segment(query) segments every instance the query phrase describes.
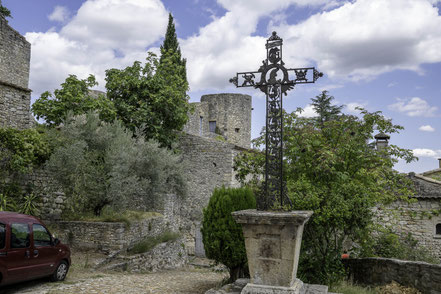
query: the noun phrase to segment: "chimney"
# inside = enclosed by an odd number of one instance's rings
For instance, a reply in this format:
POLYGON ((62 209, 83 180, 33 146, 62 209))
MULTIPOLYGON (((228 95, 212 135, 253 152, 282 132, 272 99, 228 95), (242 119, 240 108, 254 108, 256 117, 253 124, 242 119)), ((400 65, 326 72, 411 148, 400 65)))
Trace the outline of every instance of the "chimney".
POLYGON ((441 170, 441 158, 438 158, 439 163, 439 167, 441 170))
POLYGON ((380 151, 384 149, 388 146, 388 141, 390 138, 390 136, 386 134, 382 133, 380 133, 374 136, 374 137, 376 140, 376 147, 377 151, 380 151))

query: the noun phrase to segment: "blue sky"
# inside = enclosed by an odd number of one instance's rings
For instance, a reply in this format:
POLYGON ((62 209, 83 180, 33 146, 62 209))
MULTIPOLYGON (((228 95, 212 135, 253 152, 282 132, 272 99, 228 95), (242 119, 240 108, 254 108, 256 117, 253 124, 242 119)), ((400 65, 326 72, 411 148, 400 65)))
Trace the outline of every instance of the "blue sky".
POLYGON ((395 123, 405 126, 405 130, 391 138, 391 143, 414 151, 421 160, 411 164, 398 163, 395 168, 404 172, 421 172, 438 168, 437 158, 441 158, 441 32, 440 0, 357 0, 349 1, 325 0, 111 0, 2 0, 3 5, 11 10, 13 18, 9 20, 11 26, 23 34, 32 45, 30 85, 33 102, 45 90, 54 90, 71 73, 83 78, 90 74, 96 75, 100 83, 99 90, 104 88, 104 70, 111 68, 122 68, 132 64, 134 60, 145 60, 147 49, 157 53, 164 36, 169 11, 174 15, 182 53, 186 57, 191 101, 199 101, 201 94, 209 93, 236 92, 253 95, 252 137, 256 137, 264 124, 265 97, 256 89, 234 89, 228 81, 236 72, 257 70, 265 56, 265 41, 274 29, 284 40, 284 61, 288 67, 315 66, 326 75, 313 85, 299 85, 284 98, 284 107, 288 112, 300 107, 305 108, 305 115, 314 115, 308 102, 323 90, 328 90, 338 104, 346 105, 345 112, 354 113, 355 106, 361 106, 370 111, 381 111, 395 123))

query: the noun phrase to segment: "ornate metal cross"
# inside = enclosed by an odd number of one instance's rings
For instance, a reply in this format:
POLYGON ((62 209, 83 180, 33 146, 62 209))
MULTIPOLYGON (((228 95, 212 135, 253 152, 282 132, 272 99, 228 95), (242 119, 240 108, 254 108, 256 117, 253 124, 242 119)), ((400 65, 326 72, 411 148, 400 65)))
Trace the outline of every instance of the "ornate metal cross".
POLYGON ((293 205, 286 194, 283 178, 283 123, 282 96, 287 94, 287 91, 293 89, 296 84, 302 84, 313 83, 324 74, 317 71, 314 67, 304 68, 286 69, 282 60, 282 47, 283 41, 274 31, 271 36, 267 41, 266 45, 267 53, 267 58, 257 72, 239 72, 230 81, 238 87, 252 87, 257 88, 266 94, 266 135, 265 139, 266 147, 265 180, 263 195, 259 195, 256 207, 260 210, 267 210, 274 207, 274 204, 280 203, 281 207, 287 204, 293 205))

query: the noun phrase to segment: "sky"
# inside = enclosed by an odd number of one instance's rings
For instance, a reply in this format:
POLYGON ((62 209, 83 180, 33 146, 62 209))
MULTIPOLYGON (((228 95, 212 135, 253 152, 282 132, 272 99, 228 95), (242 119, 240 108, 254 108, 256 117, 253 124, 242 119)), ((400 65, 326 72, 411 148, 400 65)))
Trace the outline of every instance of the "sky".
POLYGON ((395 167, 398 171, 418 173, 438 168, 438 160, 441 156, 441 0, 178 0, 2 0, 2 4, 11 10, 13 18, 9 20, 10 25, 26 37, 32 47, 30 81, 33 102, 45 91, 53 91, 72 73, 83 79, 93 73, 100 83, 97 89, 104 90, 106 69, 130 66, 135 60, 144 61, 148 51, 158 53, 165 34, 169 12, 173 14, 183 57, 187 58, 187 71, 190 88, 190 102, 198 102, 202 94, 225 93, 241 93, 253 96, 252 137, 257 137, 265 122, 265 97, 259 90, 248 88, 236 88, 227 81, 238 72, 257 70, 266 57, 265 42, 274 30, 283 38, 283 59, 287 68, 314 66, 325 75, 314 84, 298 85, 284 97, 284 109, 290 112, 301 106, 306 117, 315 115, 309 100, 327 89, 337 105, 345 105, 344 113, 357 114, 356 106, 372 111, 380 111, 395 123, 404 126, 404 130, 390 138, 390 144, 413 150, 419 161, 409 164, 399 161, 395 167))

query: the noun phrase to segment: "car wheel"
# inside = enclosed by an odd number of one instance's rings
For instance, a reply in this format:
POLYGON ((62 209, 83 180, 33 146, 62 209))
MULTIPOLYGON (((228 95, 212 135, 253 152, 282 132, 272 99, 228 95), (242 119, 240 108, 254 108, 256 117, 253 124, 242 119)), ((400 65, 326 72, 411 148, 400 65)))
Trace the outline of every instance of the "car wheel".
POLYGON ((66 261, 62 260, 64 261, 61 261, 54 272, 51 277, 51 281, 55 281, 53 282, 59 281, 63 281, 65 278, 67 274, 69 267, 66 261))

